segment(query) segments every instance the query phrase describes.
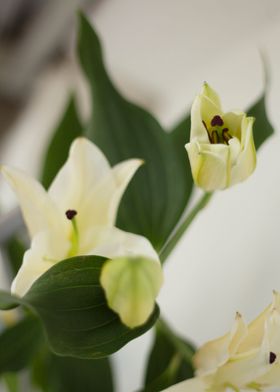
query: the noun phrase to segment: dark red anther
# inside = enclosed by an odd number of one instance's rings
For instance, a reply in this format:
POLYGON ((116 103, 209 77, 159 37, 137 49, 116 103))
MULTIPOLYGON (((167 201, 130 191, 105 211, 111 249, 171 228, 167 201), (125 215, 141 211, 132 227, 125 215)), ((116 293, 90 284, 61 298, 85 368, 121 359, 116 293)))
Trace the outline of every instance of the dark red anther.
POLYGON ((215 115, 211 121, 211 126, 223 126, 224 123, 222 118, 218 115, 215 115))
POLYGON ((275 362, 277 357, 275 353, 271 352, 270 351, 269 358, 269 363, 272 364, 275 362))
POLYGON ((71 220, 77 215, 77 211, 76 210, 72 210, 70 209, 66 211, 65 214, 67 218, 67 219, 71 220))

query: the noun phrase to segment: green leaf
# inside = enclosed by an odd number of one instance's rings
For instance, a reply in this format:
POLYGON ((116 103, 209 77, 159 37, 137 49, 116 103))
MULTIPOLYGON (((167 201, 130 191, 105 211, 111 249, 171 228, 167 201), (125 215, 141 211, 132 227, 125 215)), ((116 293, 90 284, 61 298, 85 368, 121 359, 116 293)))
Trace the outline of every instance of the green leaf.
POLYGON ((156 119, 147 111, 126 100, 116 89, 110 79, 104 66, 101 47, 98 37, 85 17, 81 14, 78 47, 78 51, 81 64, 90 84, 93 104, 92 116, 87 131, 87 136, 102 149, 112 164, 116 163, 129 158, 142 158, 146 163, 135 176, 124 196, 119 211, 117 225, 125 230, 143 235, 151 241, 155 248, 159 250, 169 236, 184 211, 192 190, 192 181, 184 145, 187 139, 178 147, 177 141, 178 134, 171 135, 164 131, 156 119))
POLYGON ((3 310, 13 309, 14 308, 21 304, 26 305, 24 302, 24 301, 17 297, 12 295, 9 293, 2 290, 0 290, 0 309, 3 310))
POLYGON ((159 391, 179 382, 192 377, 194 375, 192 363, 192 358, 194 351, 194 349, 192 345, 176 335, 169 328, 163 321, 159 321, 157 324, 155 339, 149 356, 145 379, 145 392, 154 392, 159 391))
POLYGON ((75 102, 73 97, 71 97, 67 105, 66 110, 57 128, 54 133, 43 160, 42 179, 42 183, 46 189, 48 188, 58 171, 65 162, 67 158, 70 146, 73 140, 83 134, 83 127, 79 118, 76 107, 75 102))
POLYGON ((159 309, 155 308, 147 323, 137 328, 131 329, 122 324, 117 314, 110 310, 107 304, 104 293, 99 281, 101 269, 105 259, 97 256, 81 256, 59 262, 40 277, 35 282, 22 300, 34 308, 42 320, 47 333, 49 343, 53 351, 60 355, 77 357, 87 359, 101 358, 109 355, 118 350, 131 340, 139 336, 152 327, 159 314, 159 309))
POLYGON ((254 136, 255 146, 257 150, 274 132, 272 125, 271 125, 266 113, 265 98, 266 98, 264 93, 260 98, 248 111, 248 115, 254 117, 255 117, 256 120, 254 126, 254 136))
POLYGON ((24 254, 26 249, 24 245, 18 238, 14 236, 14 237, 10 238, 4 245, 4 249, 11 268, 12 276, 13 278, 17 273, 22 264, 24 254))
POLYGON ((21 370, 28 365, 36 352, 43 336, 42 328, 38 319, 32 316, 28 316, 14 325, 4 330, 0 335, 0 374, 7 372, 13 372, 21 370))
POLYGON ((108 358, 92 360, 86 360, 68 357, 59 357, 50 352, 47 347, 43 347, 40 354, 36 356, 33 366, 32 373, 32 379, 35 386, 40 387, 43 392, 75 392, 79 391, 86 392, 113 392, 113 381, 110 363, 108 358))

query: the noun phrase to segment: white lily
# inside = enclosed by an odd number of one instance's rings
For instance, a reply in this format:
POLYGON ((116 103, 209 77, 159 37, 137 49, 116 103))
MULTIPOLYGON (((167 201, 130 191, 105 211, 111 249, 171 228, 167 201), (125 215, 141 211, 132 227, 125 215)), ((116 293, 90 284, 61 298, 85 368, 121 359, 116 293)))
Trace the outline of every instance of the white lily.
POLYGON ((256 154, 253 137, 253 128, 254 118, 245 116, 247 115, 240 111, 235 111, 224 113, 221 108, 220 100, 216 92, 206 83, 203 86, 201 94, 196 97, 193 103, 191 111, 191 128, 190 141, 186 146, 191 166, 193 178, 196 185, 207 191, 212 191, 229 187, 244 180, 250 176, 256 167, 256 154))
MULTIPOLYGON (((30 249, 26 251, 22 265, 12 284, 12 293, 22 297, 28 291, 36 279, 56 263, 64 259, 79 255, 99 255, 112 259, 120 257, 141 256, 148 259, 150 263, 155 264, 159 267, 147 279, 152 278, 150 285, 155 278, 157 289, 151 293, 153 303, 159 289, 159 277, 152 275, 157 273, 162 281, 160 264, 157 254, 148 240, 141 236, 119 230, 115 225, 118 207, 122 196, 129 182, 143 161, 136 159, 132 159, 122 162, 111 168, 107 160, 101 151, 95 145, 85 138, 78 138, 72 143, 68 159, 57 175, 47 192, 40 183, 19 170, 4 166, 0 167, 2 173, 17 195, 25 222, 32 240, 30 249)), ((136 325, 144 323, 152 311, 146 311, 139 316, 134 308, 137 321, 136 325)), ((122 318, 123 308, 118 306, 117 311, 122 318)), ((109 294, 106 286, 104 287, 107 297, 109 294)), ((116 268, 113 262, 111 269, 116 268)), ((135 319, 132 325, 128 326, 135 326, 135 319)), ((120 288, 125 291, 125 286, 120 288)), ((131 300, 126 296, 127 301, 131 300)))
POLYGON ((236 392, 243 391, 262 391, 266 388, 276 387, 280 387, 280 294, 275 292, 273 302, 256 319, 247 326, 244 322, 240 314, 237 314, 235 323, 230 333, 218 339, 208 342, 198 350, 194 357, 194 363, 196 370, 197 377, 187 380, 167 389, 167 391, 182 392, 219 392, 232 391, 236 392))

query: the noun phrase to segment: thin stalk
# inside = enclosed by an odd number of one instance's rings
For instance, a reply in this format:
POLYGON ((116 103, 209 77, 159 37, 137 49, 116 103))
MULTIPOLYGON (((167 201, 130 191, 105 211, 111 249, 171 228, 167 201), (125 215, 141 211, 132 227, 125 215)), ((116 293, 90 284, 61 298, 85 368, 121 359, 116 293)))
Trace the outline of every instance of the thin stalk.
POLYGON ((159 253, 162 263, 166 260, 177 244, 185 232, 196 216, 208 203, 212 197, 213 193, 204 193, 204 195, 202 196, 194 207, 186 217, 175 231, 175 232, 163 247, 159 253))

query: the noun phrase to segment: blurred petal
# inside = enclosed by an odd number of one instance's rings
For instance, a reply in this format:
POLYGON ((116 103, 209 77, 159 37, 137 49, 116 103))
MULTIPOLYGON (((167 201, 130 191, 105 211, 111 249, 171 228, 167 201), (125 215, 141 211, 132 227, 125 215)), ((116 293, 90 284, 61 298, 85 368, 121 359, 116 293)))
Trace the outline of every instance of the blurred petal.
POLYGON ((163 392, 215 392, 212 390, 208 389, 207 385, 202 379, 198 378, 192 378, 174 385, 164 390, 163 392))
POLYGON ((227 334, 220 338, 211 341, 202 346, 197 352, 194 357, 194 363, 197 370, 197 374, 199 376, 211 373, 224 364, 228 361, 231 356, 235 354, 241 341, 243 340, 247 333, 247 327, 241 315, 238 312, 236 316, 235 322, 231 331, 227 334))
POLYGON ((132 329, 145 323, 153 311, 155 304, 155 300, 162 284, 163 278, 161 266, 157 261, 141 257, 125 257, 107 261, 102 269, 100 282, 105 292, 109 307, 118 313, 123 323, 132 329))
POLYGON ((29 231, 31 238, 41 231, 48 230, 66 230, 67 226, 64 217, 57 208, 55 204, 52 202, 44 188, 36 180, 19 170, 4 166, 1 166, 0 170, 7 181, 16 193, 23 215, 24 219, 29 231))
POLYGON ((70 245, 64 238, 60 238, 58 233, 54 233, 49 231, 47 232, 42 232, 36 235, 33 240, 30 249, 25 252, 24 256, 23 263, 14 280, 11 289, 12 293, 21 297, 25 295, 32 285, 39 277, 56 263, 66 258, 70 245))

